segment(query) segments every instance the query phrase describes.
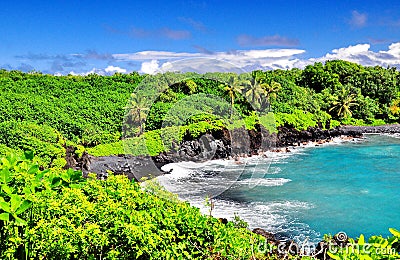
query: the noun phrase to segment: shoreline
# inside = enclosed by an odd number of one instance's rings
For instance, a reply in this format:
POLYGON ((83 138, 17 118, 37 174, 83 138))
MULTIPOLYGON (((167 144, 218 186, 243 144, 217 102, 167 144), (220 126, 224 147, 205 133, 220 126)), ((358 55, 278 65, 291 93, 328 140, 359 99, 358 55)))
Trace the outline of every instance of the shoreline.
MULTIPOLYGON (((240 148, 235 150, 226 138, 216 138, 221 136, 220 132, 215 138, 211 135, 205 135, 210 145, 215 149, 209 152, 204 158, 200 156, 203 151, 199 148, 203 145, 204 139, 200 141, 196 139, 183 141, 179 150, 174 153, 162 153, 156 156, 139 156, 121 155, 103 156, 97 157, 85 154, 80 158, 72 158, 73 164, 68 166, 77 170, 82 170, 84 177, 90 172, 96 173, 98 177, 103 179, 107 177, 109 171, 119 174, 127 175, 129 179, 135 179, 142 182, 142 178, 152 178, 169 173, 160 169, 165 165, 171 163, 188 161, 201 162, 219 159, 232 160, 257 156, 270 152, 290 152, 291 149, 295 149, 301 147, 313 147, 325 145, 331 143, 336 138, 343 140, 349 140, 362 138, 363 134, 391 134, 400 133, 400 124, 392 124, 394 125, 370 126, 343 126, 328 130, 324 130, 317 128, 310 128, 306 130, 300 131, 280 126, 278 134, 266 134, 267 137, 273 139, 274 142, 267 142, 267 147, 260 147, 263 145, 260 139, 262 137, 261 132, 256 133, 249 131, 250 144, 247 149, 240 148)), ((71 160, 67 155, 67 159, 71 160)))
MULTIPOLYGON (((279 158, 286 158, 286 156, 291 156, 290 154, 292 151, 294 156, 300 152, 301 155, 303 149, 327 146, 334 145, 334 146, 344 144, 358 143, 366 141, 367 137, 365 135, 360 138, 356 138, 344 136, 332 139, 333 140, 324 140, 316 142, 310 142, 302 144, 299 146, 289 147, 290 151, 286 152, 285 148, 281 148, 280 151, 272 151, 266 152, 269 154, 261 154, 257 156, 261 156, 267 155, 268 158, 271 153, 281 154, 284 156, 277 155, 279 161, 279 158), (289 153, 286 155, 283 153, 289 153)), ((249 230, 265 237, 274 244, 278 244, 283 242, 290 241, 294 243, 298 243, 302 240, 297 240, 297 236, 293 238, 291 235, 285 235, 281 232, 275 232, 273 227, 272 229, 267 228, 258 226, 254 222, 251 221, 247 223, 253 223, 253 225, 250 224, 250 228, 249 230)), ((233 221, 233 215, 230 215, 228 210, 227 214, 221 214, 222 210, 215 215, 213 213, 213 216, 223 222, 233 221)), ((204 215, 207 209, 199 205, 199 204, 196 198, 194 205, 190 199, 189 200, 190 204, 203 210, 204 215)), ((314 239, 313 241, 308 241, 310 244, 315 246, 320 245, 324 245, 323 241, 314 239)), ((177 176, 165 177, 174 179, 176 178, 185 177, 186 175, 179 174, 173 170, 172 175, 178 174, 177 176)), ((383 136, 388 135, 385 133, 366 133, 367 136, 372 135, 378 135, 383 136)), ((251 159, 251 157, 246 157, 242 162, 247 165, 247 159, 251 159)), ((220 203, 222 201, 216 200, 214 204, 220 203)), ((245 217, 248 212, 246 212, 246 207, 245 208, 244 213, 245 217)), ((233 164, 234 162, 231 158, 229 163, 233 164)), ((179 167, 179 163, 172 163, 178 165, 179 167)), ((238 208, 243 210, 242 206, 238 208)), ((195 169, 196 166, 191 166, 195 169)), ((226 205, 223 203, 219 205, 226 205)), ((254 216, 258 216, 257 214, 254 216)))
MULTIPOLYGON (((309 135, 311 140, 293 143, 293 145, 289 145, 278 147, 272 150, 263 151, 249 156, 244 156, 243 159, 247 159, 256 156, 268 156, 268 153, 290 153, 297 149, 301 149, 310 148, 328 145, 332 145, 344 142, 360 142, 365 134, 393 134, 400 133, 400 124, 395 125, 375 126, 368 127, 346 126, 331 130, 325 130, 328 136, 333 133, 340 133, 340 135, 321 139, 314 139, 313 135, 309 135)), ((160 162, 155 161, 154 157, 146 156, 124 156, 113 156, 96 158, 95 162, 92 161, 88 171, 92 172, 96 170, 101 172, 97 172, 98 177, 103 178, 108 176, 102 172, 106 170, 117 170, 117 174, 125 174, 131 179, 137 179, 138 176, 155 178, 169 173, 161 170, 161 167, 167 164, 165 161, 160 162)), ((275 244, 292 240, 282 237, 278 234, 272 233, 262 228, 255 227, 249 230, 265 237, 270 241, 275 244)), ((232 160, 228 163, 235 163, 234 157, 229 158, 229 156, 225 158, 216 158, 224 160, 232 160)), ((228 222, 228 216, 219 218, 222 223, 228 222)), ((324 242, 319 242, 315 244, 320 247, 324 247, 324 242)), ((166 154, 159 156, 164 159, 168 159, 166 154)), ((324 130, 318 129, 315 132, 323 132, 324 130)), ((172 162, 170 163, 178 163, 186 160, 172 162)), ((307 134, 306 130, 301 134, 307 134)))

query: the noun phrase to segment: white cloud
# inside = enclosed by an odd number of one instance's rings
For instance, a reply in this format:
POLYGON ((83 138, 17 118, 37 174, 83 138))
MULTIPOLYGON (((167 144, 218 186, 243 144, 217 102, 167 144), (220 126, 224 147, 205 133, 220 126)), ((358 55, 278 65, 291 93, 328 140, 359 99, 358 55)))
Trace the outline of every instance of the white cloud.
POLYGON ((108 73, 117 73, 115 72, 122 73, 126 73, 127 71, 128 70, 118 67, 116 67, 111 65, 107 67, 104 71, 108 73))
POLYGON ((324 56, 320 58, 314 59, 310 59, 310 61, 322 61, 338 59, 345 60, 357 63, 366 66, 375 66, 377 65, 385 67, 390 66, 400 66, 400 42, 397 43, 392 43, 388 48, 388 50, 375 52, 370 50, 371 45, 367 44, 360 44, 344 48, 336 49, 332 50, 332 53, 329 53, 324 56))
POLYGON ((264 50, 241 50, 226 52, 200 53, 175 52, 157 51, 147 51, 125 54, 113 54, 114 59, 118 61, 142 61, 140 73, 155 74, 161 67, 164 72, 169 68, 169 70, 174 70, 187 71, 191 69, 198 72, 204 71, 226 71, 228 67, 237 67, 245 70, 282 68, 291 68, 297 62, 296 55, 302 54, 306 51, 299 49, 268 49, 264 50), (181 61, 178 66, 175 62, 186 58, 185 62, 181 61), (224 62, 231 65, 223 65, 224 62))
POLYGON ((110 75, 116 72, 125 73, 131 70, 139 70, 140 73, 153 74, 158 72, 173 71, 180 71, 184 72, 191 71, 200 73, 211 72, 225 72, 229 71, 236 72, 247 72, 258 69, 266 70, 275 69, 281 69, 302 68, 315 62, 324 62, 327 60, 332 60, 339 59, 357 63, 366 66, 374 66, 378 65, 384 67, 390 66, 400 68, 400 41, 389 45, 386 50, 371 50, 371 45, 365 43, 334 49, 321 57, 304 58, 305 50, 293 48, 254 50, 239 50, 223 52, 198 52, 194 53, 182 52, 154 51, 144 51, 133 53, 111 54, 115 66, 106 64, 77 70, 70 71, 70 74, 85 75, 92 73, 103 75, 110 75))
POLYGON ((141 68, 139 72, 141 73, 150 74, 155 74, 159 69, 159 64, 158 60, 153 59, 149 62, 144 62, 141 64, 141 68))

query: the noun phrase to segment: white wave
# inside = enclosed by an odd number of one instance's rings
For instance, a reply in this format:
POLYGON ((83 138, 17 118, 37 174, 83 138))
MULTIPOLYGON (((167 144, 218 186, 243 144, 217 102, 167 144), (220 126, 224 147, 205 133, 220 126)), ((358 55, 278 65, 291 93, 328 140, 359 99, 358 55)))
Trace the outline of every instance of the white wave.
POLYGON ((252 178, 250 179, 246 179, 237 181, 236 184, 240 185, 259 186, 264 186, 268 187, 275 186, 281 186, 291 181, 290 179, 280 178, 252 178))
MULTIPOLYGON (((314 207, 311 204, 299 201, 283 201, 261 202, 244 203, 218 199, 213 199, 214 208, 211 213, 215 218, 225 218, 231 221, 234 220, 234 216, 237 215, 249 224, 249 229, 262 228, 275 234, 280 233, 292 235, 291 239, 296 239, 300 241, 304 235, 317 239, 312 242, 318 242, 320 234, 311 229, 307 224, 299 222, 294 216, 298 215, 301 212, 305 212, 314 207)), ((192 197, 189 201, 191 205, 198 207, 203 214, 210 214, 210 207, 206 206, 204 198, 192 197)))
POLYGON ((268 174, 279 174, 277 173, 281 172, 282 169, 280 167, 276 166, 273 166, 269 168, 268 174))
POLYGON ((391 137, 393 138, 400 139, 400 133, 382 133, 384 134, 379 134, 381 135, 391 137))
POLYGON ((166 172, 170 172, 169 174, 161 176, 159 176, 159 179, 164 177, 165 178, 174 178, 172 179, 184 178, 189 177, 193 172, 190 168, 186 167, 185 168, 183 163, 170 163, 170 164, 163 165, 161 169, 166 172), (169 171, 173 170, 172 171, 172 172, 169 171))

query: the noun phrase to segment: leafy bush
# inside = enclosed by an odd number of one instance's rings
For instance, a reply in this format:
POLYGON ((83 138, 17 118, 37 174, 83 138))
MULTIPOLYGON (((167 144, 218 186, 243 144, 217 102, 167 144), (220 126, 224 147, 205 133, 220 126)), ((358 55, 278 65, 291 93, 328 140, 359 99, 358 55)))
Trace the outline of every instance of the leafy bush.
POLYGON ((130 95, 143 78, 138 73, 124 74, 116 74, 112 76, 101 76, 94 74, 83 76, 55 76, 36 73, 24 73, 17 71, 10 71, 0 70, 0 122, 9 120, 34 122, 39 125, 47 124, 53 127, 63 134, 66 138, 85 145, 91 146, 101 143, 115 141, 122 127, 124 113, 123 109, 130 95))
POLYGON ((65 150, 63 146, 65 144, 65 140, 59 132, 51 127, 46 125, 40 125, 30 122, 5 121, 0 123, 0 143, 8 147, 17 151, 26 150, 33 150, 37 156, 37 159, 40 164, 46 166, 63 167, 65 164, 65 150))
POLYGON ((295 110, 294 113, 290 114, 282 113, 277 113, 275 114, 275 118, 277 126, 285 126, 292 127, 298 130, 305 130, 309 127, 314 127, 318 124, 317 123, 314 119, 314 115, 310 113, 300 110, 295 110))
POLYGON ((0 155, 1 157, 10 155, 11 154, 21 153, 22 152, 18 149, 14 149, 10 148, 5 145, 0 143, 0 155))
POLYGON ((362 126, 366 125, 364 121, 365 120, 360 119, 356 119, 351 117, 348 117, 341 120, 341 122, 342 125, 347 125, 362 126))
POLYGON ((332 246, 333 242, 329 241, 330 244, 331 242, 330 251, 328 254, 331 258, 335 260, 348 259, 365 259, 369 260, 388 259, 398 259, 400 258, 398 242, 400 239, 400 233, 397 229, 390 228, 389 231, 394 235, 388 238, 384 238, 381 236, 373 236, 366 240, 362 234, 356 242, 353 238, 348 239, 347 245, 339 246, 332 246))
POLYGON ((83 180, 80 172, 71 170, 59 172, 51 171, 40 171, 38 166, 32 162, 32 154, 28 152, 24 158, 9 157, 1 159, 0 169, 2 185, 0 196, 0 257, 10 259, 18 258, 57 259, 188 259, 210 258, 215 259, 263 259, 262 255, 253 253, 252 245, 265 243, 264 239, 246 229, 235 227, 234 223, 223 224, 217 219, 202 215, 197 208, 192 207, 187 203, 165 197, 166 191, 161 191, 153 185, 150 193, 141 188, 138 183, 129 181, 125 176, 110 176, 106 181, 98 180, 91 175, 87 181, 83 180))

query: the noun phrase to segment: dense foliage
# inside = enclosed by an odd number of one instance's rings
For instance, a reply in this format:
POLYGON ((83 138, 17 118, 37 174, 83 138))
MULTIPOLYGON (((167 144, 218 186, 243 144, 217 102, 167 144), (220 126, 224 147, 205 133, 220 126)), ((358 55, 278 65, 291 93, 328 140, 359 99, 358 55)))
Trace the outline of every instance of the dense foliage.
POLYGON ((55 76, 36 73, 24 73, 17 71, 10 71, 0 70, 0 122, 9 121, 19 121, 32 122, 41 126, 45 124, 54 128, 62 134, 67 139, 90 146, 101 143, 119 140, 124 113, 123 109, 130 95, 142 78, 137 73, 127 74, 116 74, 112 76, 101 76, 94 74, 86 76, 55 76))
POLYGON ((176 197, 151 183, 143 189, 138 183, 129 181, 125 176, 110 176, 106 181, 98 180, 92 176, 84 180, 79 171, 68 170, 60 171, 39 170, 38 165, 32 162, 32 153, 26 153, 24 157, 11 156, 6 158, 1 158, 0 171, 0 259, 7 259, 91 259, 173 259, 177 258, 182 259, 249 259, 253 257, 264 258, 263 254, 252 251, 252 245, 264 243, 264 239, 243 228, 237 228, 233 222, 224 225, 217 219, 201 214, 197 208, 192 207, 187 203, 178 201, 176 197))
MULTIPOLYGON (((194 73, 167 73, 155 76, 169 85, 148 106, 144 105, 149 96, 159 90, 151 88, 148 96, 134 93, 148 77, 136 73, 101 76, 93 74, 85 76, 58 76, 0 70, 0 156, 16 154, 0 160, 0 259, 41 259, 181 259, 199 258, 208 259, 263 259, 271 256, 264 252, 255 252, 253 246, 265 241, 245 229, 238 229, 233 223, 221 224, 218 220, 200 214, 197 209, 177 200, 157 187, 149 192, 122 176, 110 176, 108 180, 82 179, 81 172, 63 169, 67 146, 75 146, 80 156, 85 149, 96 156, 127 153, 135 155, 156 155, 175 146, 185 138, 192 138, 224 129, 244 128, 254 131, 261 125, 271 132, 276 131, 276 126, 286 126, 301 130, 311 127, 331 128, 342 124, 371 125, 400 122, 400 73, 395 68, 367 67, 345 61, 336 60, 307 66, 303 69, 255 71, 250 74, 212 73, 201 75, 194 73), (129 138, 122 142, 123 130, 129 130, 129 138), (24 151, 33 150, 38 157, 24 151)), ((399 250, 399 232, 391 228, 392 238, 373 237, 369 239, 372 249, 366 253, 340 249, 330 255, 334 259, 393 259, 377 249, 399 250)), ((361 235, 353 244, 362 246, 367 242, 361 235)))
MULTIPOLYGON (((38 165, 33 162, 33 153, 27 152, 21 157, 11 156, 0 158, 0 258, 5 259, 282 259, 296 259, 285 251, 279 252, 277 247, 267 243, 264 238, 247 230, 247 224, 236 217, 235 221, 225 224, 210 216, 202 215, 198 209, 178 200, 176 196, 165 191, 154 182, 148 182, 145 186, 130 181, 124 176, 110 175, 107 180, 97 180, 94 175, 84 180, 80 171, 68 170, 40 170, 38 165)), ((389 229, 393 236, 388 238, 373 236, 366 242, 361 234, 357 242, 350 239, 346 247, 335 244, 330 244, 329 256, 334 259, 398 259, 400 232, 394 229, 389 229)), ((302 259, 312 259, 305 255, 302 259)), ((330 243, 332 237, 326 241, 330 243)))
MULTIPOLYGON (((340 60, 334 60, 307 66, 302 70, 298 69, 266 71, 255 71, 251 74, 217 73, 209 73, 202 75, 194 73, 166 73, 158 78, 170 83, 149 106, 141 107, 141 97, 131 95, 142 82, 145 77, 136 73, 101 76, 93 74, 85 76, 58 76, 0 70, 0 154, 6 154, 11 151, 18 152, 28 149, 34 149, 41 159, 44 166, 49 166, 62 164, 64 140, 88 147, 100 145, 99 149, 91 149, 96 154, 109 144, 120 142, 124 122, 138 122, 138 129, 133 129, 137 135, 147 132, 146 136, 157 136, 157 131, 165 127, 184 126, 196 135, 200 132, 223 127, 220 122, 210 128, 206 126, 235 111, 245 120, 247 129, 254 129, 255 124, 263 124, 261 111, 274 111, 277 126, 283 125, 301 130, 317 126, 325 128, 334 127, 341 124, 370 125, 399 122, 400 112, 400 73, 393 68, 367 67, 340 60), (49 131, 53 131, 59 137, 58 141, 48 139, 49 131), (28 128, 36 131, 22 130, 28 128)), ((150 149, 152 154, 164 151, 165 148, 150 149)), ((263 125, 272 132, 275 127, 270 123, 263 125)), ((175 141, 180 142, 180 133, 175 141)), ((156 148, 158 144, 149 144, 156 148)))

